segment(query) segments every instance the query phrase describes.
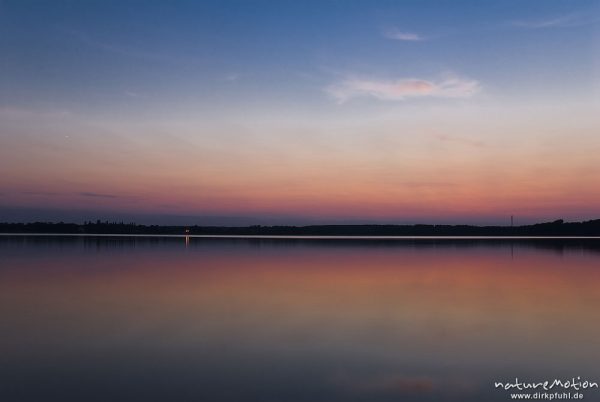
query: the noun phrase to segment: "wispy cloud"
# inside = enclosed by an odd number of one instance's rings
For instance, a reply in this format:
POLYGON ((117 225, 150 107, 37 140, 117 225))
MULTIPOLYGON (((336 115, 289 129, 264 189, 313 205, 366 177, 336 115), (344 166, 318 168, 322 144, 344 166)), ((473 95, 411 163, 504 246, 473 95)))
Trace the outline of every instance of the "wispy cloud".
MULTIPOLYGON (((61 196, 70 195, 67 193, 51 192, 43 191, 22 191, 19 193, 24 195, 41 196, 61 196)), ((120 198, 119 196, 111 194, 98 193, 92 192, 79 192, 75 194, 82 197, 103 198, 120 198)))
POLYGON ((455 187, 457 183, 443 182, 437 182, 425 181, 421 182, 417 181, 413 181, 409 182, 406 182, 402 183, 403 186, 414 189, 429 188, 442 188, 455 187))
POLYGON ((25 195, 44 196, 57 196, 61 194, 56 192, 36 191, 22 191, 21 194, 25 195))
POLYGON ((427 39, 419 34, 411 32, 401 31, 395 28, 391 28, 385 30, 382 32, 383 36, 389 39, 403 41, 422 41, 427 39))
POLYGON ((556 16, 537 19, 521 20, 517 20, 510 22, 513 26, 530 29, 561 28, 581 26, 599 22, 600 18, 586 14, 575 12, 572 13, 556 16))
POLYGON ((432 137, 442 142, 452 142, 471 146, 476 147, 484 147, 485 143, 482 141, 464 137, 454 136, 443 134, 437 134, 432 137))
POLYGON ((64 118, 72 116, 74 114, 68 110, 40 110, 17 107, 7 106, 5 107, 0 107, 0 115, 7 118, 32 118, 36 117, 47 118, 64 118))
POLYGON ((90 36, 84 32, 72 29, 66 29, 58 26, 57 29, 84 44, 93 48, 107 52, 123 56, 151 61, 172 63, 175 62, 183 62, 187 61, 165 54, 158 52, 142 50, 118 44, 106 42, 97 39, 90 36))
POLYGON ((231 74, 227 74, 224 78, 224 81, 230 82, 234 82, 239 80, 241 76, 240 74, 236 73, 229 73, 231 74))
POLYGON ((141 95, 138 93, 134 91, 131 91, 128 90, 124 91, 124 94, 129 97, 134 98, 139 98, 141 95))
POLYGON ((480 91, 480 85, 478 81, 453 76, 449 76, 439 81, 435 81, 413 78, 404 78, 393 80, 385 80, 369 78, 363 78, 347 77, 325 88, 325 91, 339 103, 344 103, 354 98, 367 97, 389 101, 401 101, 410 98, 427 97, 450 98, 462 98, 469 97, 480 91))
POLYGON ((84 197, 103 198, 118 198, 118 196, 110 194, 106 194, 91 192, 81 192, 77 194, 84 197))

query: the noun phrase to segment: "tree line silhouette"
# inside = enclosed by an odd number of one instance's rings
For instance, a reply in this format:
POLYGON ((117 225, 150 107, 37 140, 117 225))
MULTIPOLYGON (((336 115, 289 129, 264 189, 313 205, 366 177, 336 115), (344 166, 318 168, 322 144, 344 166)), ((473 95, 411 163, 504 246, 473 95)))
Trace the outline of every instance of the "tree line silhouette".
POLYGON ((181 226, 143 225, 132 223, 101 221, 87 221, 82 224, 60 222, 56 223, 44 222, 20 223, 0 223, 0 233, 37 233, 60 234, 131 234, 180 235, 254 235, 319 236, 600 236, 600 219, 578 222, 565 222, 561 219, 551 222, 517 226, 436 225, 417 224, 413 225, 323 225, 295 226, 263 226, 259 225, 240 227, 210 226, 181 226))

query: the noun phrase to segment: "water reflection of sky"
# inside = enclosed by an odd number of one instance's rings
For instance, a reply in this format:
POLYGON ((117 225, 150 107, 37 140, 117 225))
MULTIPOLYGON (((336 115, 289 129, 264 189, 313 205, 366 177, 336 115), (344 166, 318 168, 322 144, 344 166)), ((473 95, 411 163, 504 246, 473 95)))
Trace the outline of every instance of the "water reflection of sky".
POLYGON ((550 379, 559 376, 581 376, 600 381, 600 324, 597 319, 600 302, 600 254, 592 243, 555 241, 551 243, 431 241, 334 241, 190 239, 186 247, 185 239, 5 238, 0 238, 0 317, 2 321, 0 399, 4 401, 164 401, 462 401, 507 400, 507 394, 493 389, 493 381, 515 378, 550 379))

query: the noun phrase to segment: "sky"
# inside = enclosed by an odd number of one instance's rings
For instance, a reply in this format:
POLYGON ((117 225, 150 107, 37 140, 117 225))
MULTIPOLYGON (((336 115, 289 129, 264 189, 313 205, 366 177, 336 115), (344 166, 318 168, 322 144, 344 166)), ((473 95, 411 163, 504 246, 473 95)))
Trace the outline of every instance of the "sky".
POLYGON ((600 218, 600 1, 242 1, 0 1, 0 221, 76 221, 102 219, 167 224, 457 223, 489 224, 528 223, 557 219, 580 220, 600 218))

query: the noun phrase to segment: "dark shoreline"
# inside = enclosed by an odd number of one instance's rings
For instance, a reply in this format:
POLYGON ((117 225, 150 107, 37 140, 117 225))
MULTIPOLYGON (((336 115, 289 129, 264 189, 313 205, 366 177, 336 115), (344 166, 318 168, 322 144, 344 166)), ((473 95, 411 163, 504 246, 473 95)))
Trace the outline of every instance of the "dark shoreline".
POLYGON ((508 237, 554 236, 559 237, 591 237, 600 236, 600 219, 581 222, 566 222, 559 220, 552 222, 518 226, 431 225, 321 225, 299 226, 258 226, 236 227, 210 226, 176 226, 138 225, 133 223, 111 222, 87 222, 83 224, 38 222, 28 223, 0 223, 0 233, 23 234, 74 234, 139 235, 202 235, 225 236, 409 236, 427 236, 436 237, 453 236, 508 237))

